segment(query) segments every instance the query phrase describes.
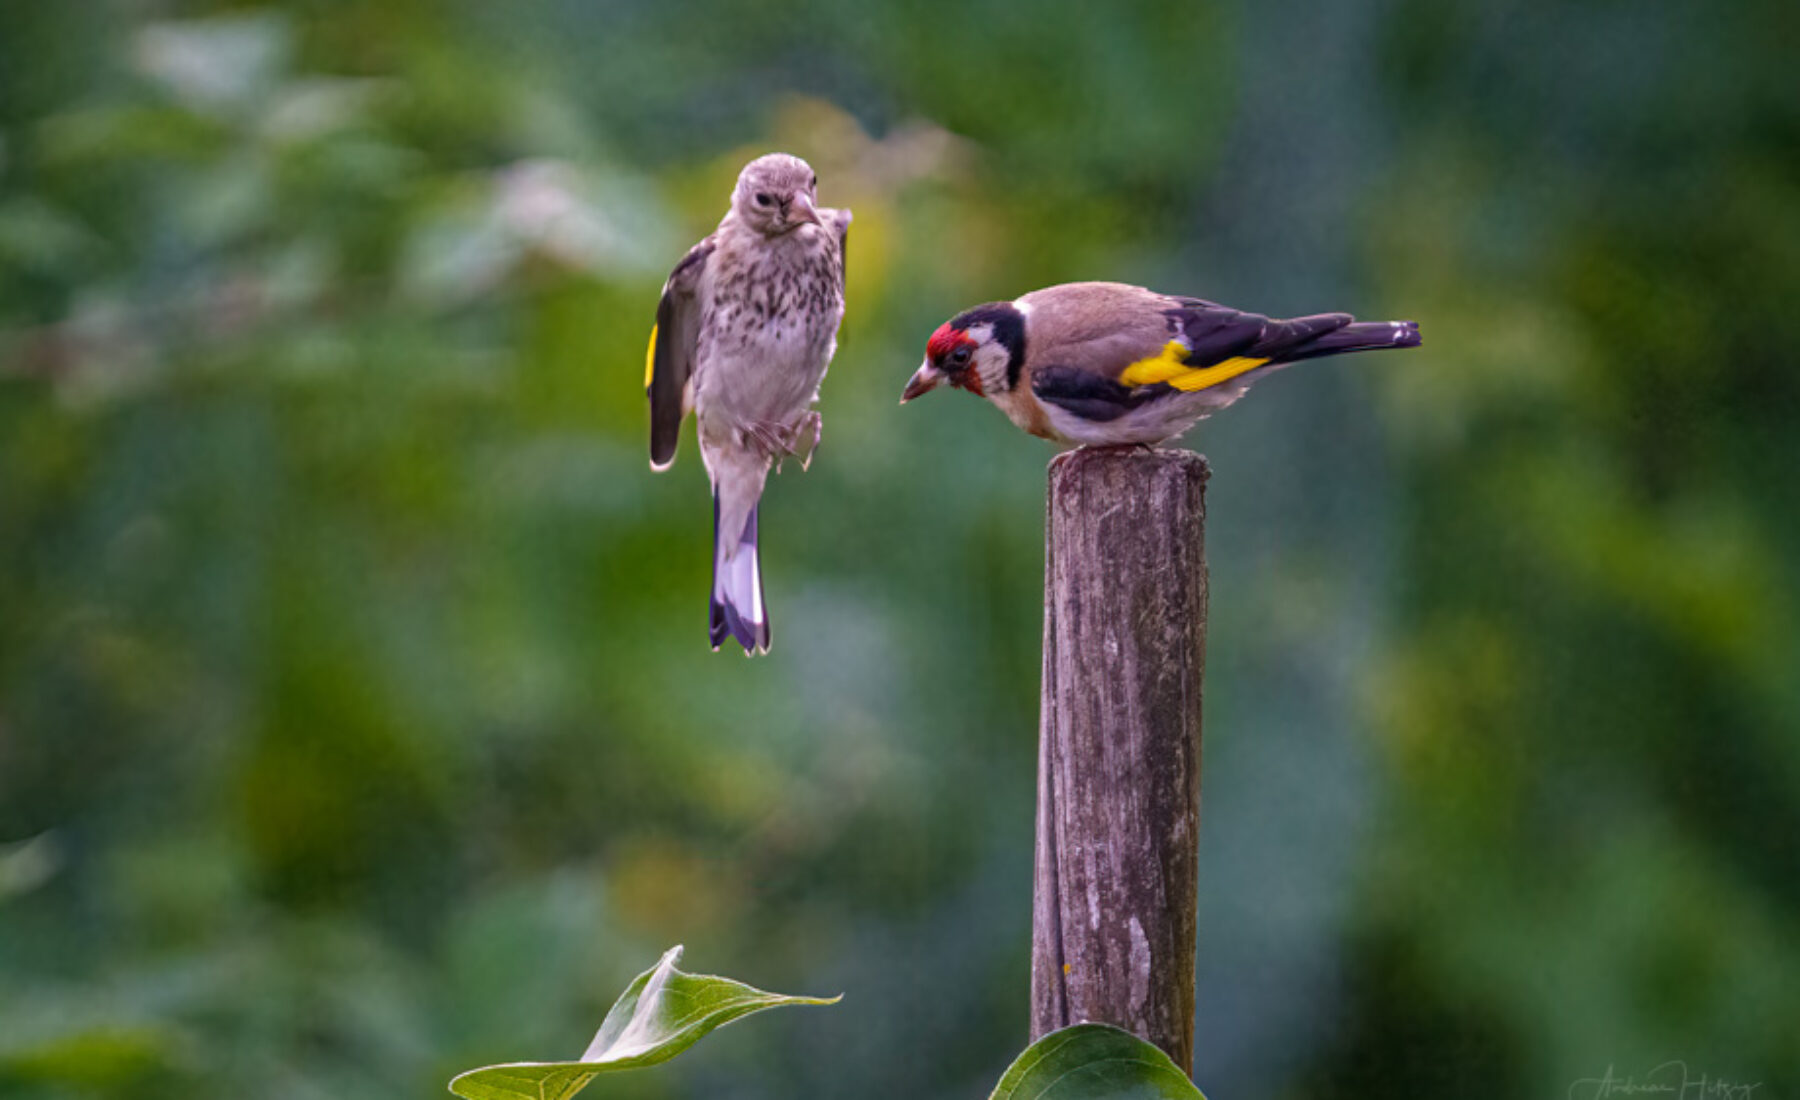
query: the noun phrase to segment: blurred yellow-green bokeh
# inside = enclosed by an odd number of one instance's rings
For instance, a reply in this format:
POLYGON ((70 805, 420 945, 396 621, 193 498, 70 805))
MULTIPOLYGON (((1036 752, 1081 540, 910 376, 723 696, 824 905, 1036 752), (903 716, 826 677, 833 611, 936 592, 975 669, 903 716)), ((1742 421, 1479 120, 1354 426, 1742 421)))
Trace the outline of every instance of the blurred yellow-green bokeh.
POLYGON ((1422 323, 1422 351, 1326 361, 1279 375, 1188 439, 1213 461, 1197 1078, 1214 1098, 1577 1097, 1668 1062, 1774 1099, 1800 1088, 1800 99, 1793 0, 1346 0, 1340 3, 549 0, 259 4, 45 0, 7 4, 0 20, 0 1097, 427 1098, 471 1065, 576 1055, 625 981, 681 942, 690 968, 844 1002, 733 1026, 671 1065, 596 1083, 596 1098, 983 1097, 1026 1037, 1045 446, 961 394, 894 406, 930 330, 960 308, 1071 278, 1125 279, 1279 315, 1335 310, 1422 323), (691 436, 671 473, 648 471, 641 357, 663 275, 718 218, 739 165, 772 148, 808 157, 826 203, 853 207, 848 314, 825 394, 819 461, 773 479, 761 518, 775 653, 755 662, 705 644, 711 510, 691 436))

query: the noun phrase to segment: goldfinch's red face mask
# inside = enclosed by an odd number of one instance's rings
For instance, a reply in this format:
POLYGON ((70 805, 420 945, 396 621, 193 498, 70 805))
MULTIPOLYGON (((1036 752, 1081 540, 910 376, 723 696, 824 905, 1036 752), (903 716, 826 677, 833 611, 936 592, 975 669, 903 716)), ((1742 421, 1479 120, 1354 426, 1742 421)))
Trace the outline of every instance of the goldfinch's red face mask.
POLYGON ((978 396, 984 396, 983 384, 979 372, 974 367, 977 341, 966 332, 945 324, 935 332, 928 343, 925 360, 906 386, 900 402, 905 403, 946 383, 955 388, 964 389, 978 396))

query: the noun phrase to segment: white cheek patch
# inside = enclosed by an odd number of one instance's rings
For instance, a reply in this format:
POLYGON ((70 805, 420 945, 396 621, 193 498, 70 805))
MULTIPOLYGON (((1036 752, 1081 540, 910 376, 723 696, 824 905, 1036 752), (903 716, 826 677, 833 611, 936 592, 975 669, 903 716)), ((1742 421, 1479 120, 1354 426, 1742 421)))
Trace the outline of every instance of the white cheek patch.
POLYGON ((1007 365, 1011 355, 1003 345, 995 343, 983 346, 979 354, 977 368, 981 373, 984 385, 992 394, 1006 390, 1007 365))
POLYGON ((972 368, 979 376, 983 389, 991 395, 1004 389, 1005 364, 1010 355, 1004 347, 996 340, 992 323, 980 323, 972 326, 966 330, 966 335, 975 342, 975 347, 972 368))

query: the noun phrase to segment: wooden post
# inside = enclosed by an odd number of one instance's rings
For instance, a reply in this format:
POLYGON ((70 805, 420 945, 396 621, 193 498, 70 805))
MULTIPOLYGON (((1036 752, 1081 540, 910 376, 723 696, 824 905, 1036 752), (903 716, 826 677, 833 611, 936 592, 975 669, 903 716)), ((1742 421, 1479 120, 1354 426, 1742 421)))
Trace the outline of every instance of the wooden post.
POLYGON ((1064 453, 1050 464, 1033 939, 1032 1038, 1080 1021, 1118 1025, 1157 1045, 1192 1075, 1202 683, 1207 592, 1203 546, 1205 459, 1193 452, 1107 449, 1064 453))

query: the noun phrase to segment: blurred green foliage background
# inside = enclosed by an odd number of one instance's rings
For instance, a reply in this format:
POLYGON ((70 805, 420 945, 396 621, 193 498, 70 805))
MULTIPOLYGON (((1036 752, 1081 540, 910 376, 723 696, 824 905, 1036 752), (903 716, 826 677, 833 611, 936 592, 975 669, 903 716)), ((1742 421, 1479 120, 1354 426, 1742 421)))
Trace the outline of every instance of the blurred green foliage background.
POLYGON ((1800 1089, 1800 308, 1800 10, 1789 0, 1401 0, 1271 4, 562 0, 249 3, 10 2, 0 23, 0 1095, 11 1097, 430 1097, 470 1065, 577 1054, 618 988, 679 941, 691 966, 789 992, 848 993, 838 1009, 758 1018, 664 1069, 603 1083, 621 1097, 981 1097, 1025 1040, 1045 446, 959 394, 893 407, 932 327, 960 308, 1069 278, 1120 278, 1283 315, 1333 309, 1422 322, 1423 351, 1327 362, 1281 375, 1190 438, 1214 463, 1197 1079, 1217 1097, 1564 1097, 1580 1078, 1646 1073, 1668 1059, 1781 1097, 1800 1089), (826 203, 855 208, 846 328, 824 395, 825 445, 811 472, 774 478, 762 518, 776 652, 757 663, 704 645, 710 511, 691 439, 671 474, 648 472, 641 356, 663 274, 717 219, 738 166, 776 147, 811 159, 826 203))

